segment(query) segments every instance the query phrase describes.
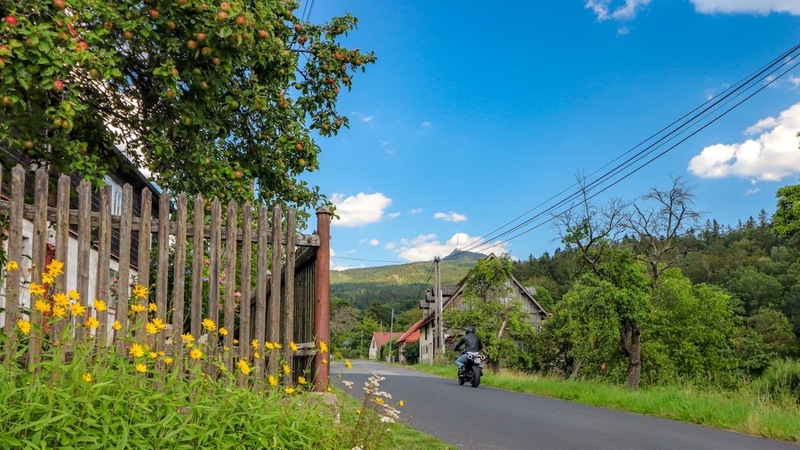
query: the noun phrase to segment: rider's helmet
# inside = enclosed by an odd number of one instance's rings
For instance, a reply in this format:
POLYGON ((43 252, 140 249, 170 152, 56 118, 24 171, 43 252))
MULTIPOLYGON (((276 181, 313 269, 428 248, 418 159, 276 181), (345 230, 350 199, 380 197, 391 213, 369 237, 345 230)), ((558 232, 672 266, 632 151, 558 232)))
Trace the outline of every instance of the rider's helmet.
POLYGON ((465 329, 466 334, 471 334, 475 333, 475 327, 470 326, 468 327, 465 329))

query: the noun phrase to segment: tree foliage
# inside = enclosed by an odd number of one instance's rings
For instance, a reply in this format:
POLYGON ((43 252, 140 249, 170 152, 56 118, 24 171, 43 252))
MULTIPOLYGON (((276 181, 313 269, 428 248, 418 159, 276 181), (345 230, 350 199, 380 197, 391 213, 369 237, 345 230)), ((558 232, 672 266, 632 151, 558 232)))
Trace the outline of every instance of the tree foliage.
POLYGON ((220 3, 191 0, 98 1, 94 0, 1 0, 0 9, 6 16, 0 26, 0 107, 4 118, 0 125, 0 142, 64 173, 80 172, 91 180, 100 181, 115 159, 109 157, 113 144, 120 142, 138 165, 150 170, 158 183, 169 190, 218 195, 221 199, 257 197, 268 202, 284 201, 313 206, 324 201, 317 189, 298 179, 299 174, 317 169, 320 149, 313 136, 334 136, 348 120, 335 109, 341 88, 350 88, 354 74, 376 60, 373 54, 343 47, 339 40, 356 26, 357 19, 349 14, 319 25, 304 22, 294 14, 298 2, 228 0, 220 3))

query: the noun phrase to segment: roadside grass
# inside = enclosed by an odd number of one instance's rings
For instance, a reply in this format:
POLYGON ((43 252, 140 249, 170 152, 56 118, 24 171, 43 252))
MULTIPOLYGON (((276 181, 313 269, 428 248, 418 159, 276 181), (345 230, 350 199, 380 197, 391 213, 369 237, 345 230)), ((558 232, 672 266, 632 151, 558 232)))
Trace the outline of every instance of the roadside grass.
MULTIPOLYGON (((482 386, 546 396, 595 406, 648 415, 785 441, 800 443, 800 405, 790 400, 772 399, 754 393, 745 388, 737 392, 728 392, 693 386, 689 384, 645 388, 632 392, 621 386, 586 380, 571 381, 545 376, 506 372, 496 374, 486 371, 481 381, 482 386)), ((442 365, 419 364, 408 367, 424 372, 446 377, 455 377, 455 369, 452 364, 442 365)))

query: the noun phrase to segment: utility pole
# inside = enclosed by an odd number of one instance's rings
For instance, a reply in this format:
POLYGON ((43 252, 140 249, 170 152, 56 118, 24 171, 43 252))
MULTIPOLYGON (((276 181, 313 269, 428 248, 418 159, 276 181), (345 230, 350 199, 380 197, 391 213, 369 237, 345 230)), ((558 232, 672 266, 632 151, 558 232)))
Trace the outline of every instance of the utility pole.
MULTIPOLYGON (((436 299, 435 303, 436 311, 435 309, 436 318, 435 322, 438 335, 438 342, 439 352, 438 359, 443 362, 444 358, 445 350, 443 324, 442 316, 443 310, 443 306, 440 267, 440 261, 439 257, 434 258, 435 299, 436 299)), ((437 352, 435 348, 433 352, 437 352)))
POLYGON ((389 359, 388 362, 392 363, 392 351, 393 345, 392 341, 391 336, 393 332, 394 310, 394 309, 391 310, 390 329, 390 337, 389 341, 390 345, 389 348, 389 356, 388 354, 389 359))

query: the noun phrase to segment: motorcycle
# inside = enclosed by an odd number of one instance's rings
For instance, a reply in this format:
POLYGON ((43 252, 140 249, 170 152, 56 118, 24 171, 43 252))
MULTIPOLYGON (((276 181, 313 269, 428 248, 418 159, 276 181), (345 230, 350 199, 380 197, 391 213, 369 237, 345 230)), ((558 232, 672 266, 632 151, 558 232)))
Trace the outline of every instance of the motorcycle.
POLYGON ((482 363, 487 357, 477 352, 465 352, 467 355, 467 359, 464 365, 459 369, 458 378, 459 385, 463 385, 468 382, 469 382, 471 386, 476 388, 480 385, 480 381, 482 374, 482 363))

